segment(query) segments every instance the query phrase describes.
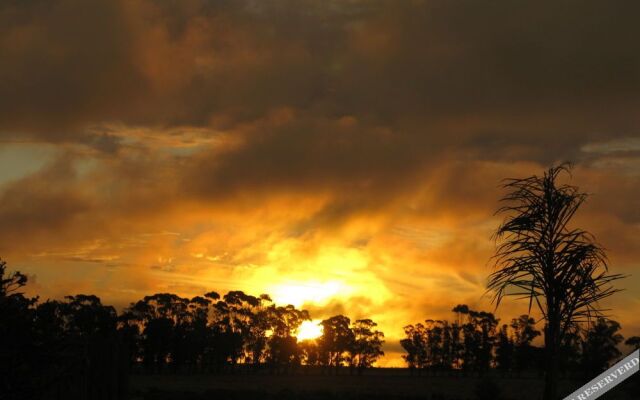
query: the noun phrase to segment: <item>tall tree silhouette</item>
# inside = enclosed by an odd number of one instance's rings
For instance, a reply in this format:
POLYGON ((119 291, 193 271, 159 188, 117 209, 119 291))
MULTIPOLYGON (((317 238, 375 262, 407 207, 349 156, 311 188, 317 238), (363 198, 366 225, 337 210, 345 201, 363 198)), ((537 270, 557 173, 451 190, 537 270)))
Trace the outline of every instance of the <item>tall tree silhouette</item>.
POLYGON ((34 334, 32 325, 33 311, 32 307, 37 300, 25 297, 21 291, 27 281, 27 276, 19 272, 8 273, 6 269, 6 263, 0 259, 0 393, 4 393, 7 399, 19 398, 26 395, 33 389, 28 374, 23 373, 35 363, 33 359, 39 349, 35 346, 34 334))
POLYGON ((583 343, 582 359, 584 371, 592 375, 599 374, 609 367, 610 362, 623 355, 618 349, 618 345, 623 342, 624 338, 618 331, 622 328, 618 322, 599 317, 596 322, 592 323, 585 335, 583 343))
POLYGON ((558 183, 559 176, 563 173, 570 173, 570 164, 564 164, 550 169, 541 176, 534 176, 522 179, 507 179, 503 187, 509 192, 502 200, 505 204, 497 212, 507 216, 494 235, 499 242, 495 257, 495 270, 490 276, 488 289, 494 292, 494 299, 497 308, 504 296, 516 296, 529 299, 529 309, 535 303, 546 320, 545 337, 546 368, 544 400, 557 400, 558 350, 563 338, 573 323, 587 321, 593 316, 602 314, 597 302, 617 292, 610 283, 622 275, 609 275, 605 254, 592 235, 585 230, 569 227, 570 222, 588 196, 576 187, 558 183))
MULTIPOLYGON (((558 356, 559 370, 563 371, 578 370, 582 365, 582 344, 583 340, 582 333, 582 328, 576 324, 572 324, 564 335, 558 349, 558 356)), ((544 369, 544 363, 540 363, 542 366, 544 369)))
POLYGON ((496 360, 497 368, 501 370, 506 371, 512 369, 514 362, 514 342, 510 337, 508 331, 508 325, 504 324, 499 331, 498 334, 496 346, 496 360))
POLYGON ((511 369, 513 354, 513 343, 508 334, 508 326, 497 332, 498 321, 492 313, 472 310, 466 305, 458 305, 452 310, 456 315, 456 321, 451 323, 445 320, 426 320, 424 324, 420 323, 404 327, 406 338, 399 342, 406 352, 403 357, 411 370, 442 370, 461 369, 465 371, 475 371, 482 373, 497 363, 501 369, 511 369), (496 358, 493 353, 498 353, 496 358))
POLYGON ((426 368, 428 359, 427 355, 426 334, 424 325, 419 323, 415 325, 409 325, 404 327, 406 338, 401 340, 400 343, 407 354, 403 355, 403 357, 407 363, 408 367, 412 370, 426 368))
POLYGON ((514 333, 514 351, 515 365, 517 370, 520 371, 527 369, 532 366, 535 359, 534 354, 534 349, 531 344, 536 337, 540 336, 540 332, 535 329, 535 320, 527 315, 522 315, 518 318, 513 319, 510 325, 514 333))
POLYGON ((244 354, 244 361, 256 365, 263 361, 263 357, 266 350, 267 342, 266 333, 269 329, 269 313, 266 303, 271 303, 269 295, 263 294, 258 297, 246 294, 241 291, 232 291, 223 297, 226 303, 230 306, 235 319, 236 326, 239 326, 245 347, 244 354))
POLYGON ((151 296, 146 296, 141 300, 135 303, 127 310, 142 327, 142 346, 143 358, 147 368, 159 370, 170 360, 175 366, 183 363, 182 343, 184 339, 183 328, 188 317, 189 300, 170 293, 159 293, 151 296))
POLYGON ((319 340, 320 349, 327 366, 331 366, 335 367, 337 372, 338 367, 342 365, 346 358, 346 353, 350 349, 355 338, 353 332, 350 328, 350 319, 342 315, 338 315, 322 321, 323 333, 319 340))
POLYGON ((273 334, 268 338, 269 356, 269 363, 272 367, 285 370, 292 366, 298 365, 301 360, 301 350, 298 346, 296 337, 294 336, 303 321, 310 320, 309 313, 305 310, 298 310, 292 305, 283 306, 278 307, 274 305, 268 308, 269 324, 273 334))
POLYGON ((350 366, 357 368, 359 375, 367 368, 371 367, 378 358, 384 355, 382 348, 384 341, 384 334, 374 328, 378 325, 370 319, 361 319, 354 322, 352 327, 353 339, 349 351, 349 362, 350 366))

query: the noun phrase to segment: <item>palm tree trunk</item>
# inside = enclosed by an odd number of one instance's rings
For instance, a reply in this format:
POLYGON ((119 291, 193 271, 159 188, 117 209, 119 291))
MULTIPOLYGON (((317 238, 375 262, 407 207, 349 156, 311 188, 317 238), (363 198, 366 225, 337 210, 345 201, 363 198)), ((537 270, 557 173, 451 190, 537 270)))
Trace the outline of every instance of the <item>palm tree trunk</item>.
POLYGON ((558 382, 558 371, 557 358, 556 354, 547 355, 547 357, 545 376, 544 400, 558 400, 557 380, 558 382))
POLYGON ((558 400, 558 382, 559 370, 558 366, 559 334, 559 319, 551 314, 549 314, 549 320, 545 334, 545 383, 543 400, 558 400))

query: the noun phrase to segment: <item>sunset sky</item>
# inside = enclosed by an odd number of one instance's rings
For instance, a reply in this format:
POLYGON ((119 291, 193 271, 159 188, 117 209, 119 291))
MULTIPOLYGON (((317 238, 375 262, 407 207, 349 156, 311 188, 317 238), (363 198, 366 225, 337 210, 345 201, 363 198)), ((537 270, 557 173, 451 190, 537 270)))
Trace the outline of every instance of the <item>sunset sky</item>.
MULTIPOLYGON (((626 335, 640 335, 640 122, 640 1, 511 1, 209 0, 97 0, 23 1, 0 2, 0 257, 30 277, 29 292, 44 299, 89 292, 120 308, 145 295, 167 291, 186 296, 231 290, 270 294, 277 303, 290 303, 308 309, 316 320, 338 314, 376 320, 387 337, 385 365, 398 365, 402 327, 428 318, 451 318, 450 308, 461 303, 492 311, 489 299, 483 296, 495 246, 490 236, 502 219, 495 216, 502 178, 529 176, 561 161, 574 161, 573 183, 592 195, 576 219, 576 225, 593 232, 607 250, 612 272, 632 275, 618 284, 627 290, 607 302, 626 335)), ((526 305, 508 301, 497 311, 504 322, 526 311, 526 305)))

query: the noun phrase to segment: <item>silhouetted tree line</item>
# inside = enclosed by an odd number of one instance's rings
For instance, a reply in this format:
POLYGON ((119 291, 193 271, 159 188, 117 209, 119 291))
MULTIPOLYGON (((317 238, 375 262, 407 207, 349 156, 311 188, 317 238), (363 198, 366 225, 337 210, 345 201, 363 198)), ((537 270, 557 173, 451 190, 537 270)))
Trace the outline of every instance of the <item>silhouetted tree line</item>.
POLYGON ((113 307, 103 305, 98 297, 91 295, 66 296, 63 301, 51 300, 43 302, 25 296, 20 290, 27 282, 27 277, 19 272, 8 273, 4 262, 0 261, 0 395, 0 399, 125 399, 128 373, 132 369, 153 373, 228 372, 265 370, 272 373, 287 373, 302 365, 324 366, 329 372, 344 367, 359 373, 368 368, 382 355, 383 333, 376 329, 376 323, 369 319, 353 321, 342 314, 322 321, 323 333, 318 339, 298 342, 296 335, 302 323, 310 319, 309 312, 291 306, 274 305, 268 295, 254 296, 233 290, 221 297, 216 291, 189 299, 167 293, 153 294, 133 303, 119 315, 113 307))
POLYGON ((152 295, 134 303, 119 316, 119 329, 131 344, 130 360, 133 365, 141 363, 146 371, 159 372, 168 369, 175 371, 209 371, 214 372, 233 371, 235 366, 241 364, 277 372, 288 372, 301 365, 315 365, 333 367, 347 366, 360 370, 370 367, 383 353, 381 349, 383 334, 375 329, 376 324, 368 319, 351 322, 349 318, 339 315, 322 321, 323 333, 317 340, 298 342, 296 334, 302 323, 311 319, 307 310, 298 310, 293 305, 279 306, 273 304, 269 296, 264 294, 257 297, 238 291, 232 291, 221 297, 216 291, 189 299, 166 293, 152 295))
POLYGON ((323 335, 316 341, 306 341, 301 344, 301 348, 304 364, 311 365, 333 367, 337 369, 342 366, 348 366, 352 371, 356 370, 360 374, 364 369, 372 367, 375 361, 384 354, 382 347, 384 340, 384 334, 376 329, 377 324, 369 319, 356 320, 351 326, 349 318, 342 315, 337 315, 321 322, 323 329, 323 335))
MULTIPOLYGON (((475 311, 464 305, 459 305, 452 309, 456 316, 455 321, 437 320, 428 320, 424 322, 404 327, 406 338, 400 341, 406 353, 403 357, 410 369, 420 372, 424 370, 431 372, 456 370, 481 374, 491 369, 517 375, 524 371, 538 370, 542 373, 544 366, 544 349, 533 345, 534 339, 542 334, 535 328, 536 321, 527 315, 512 319, 510 323, 500 325, 500 321, 491 312, 475 311)), ((561 344, 558 356, 560 370, 566 373, 594 376, 603 371, 622 356, 618 346, 625 340, 619 332, 621 327, 618 322, 603 318, 598 318, 585 326, 574 325, 561 344)), ((640 347, 640 338, 634 336, 625 342, 629 346, 640 347)))

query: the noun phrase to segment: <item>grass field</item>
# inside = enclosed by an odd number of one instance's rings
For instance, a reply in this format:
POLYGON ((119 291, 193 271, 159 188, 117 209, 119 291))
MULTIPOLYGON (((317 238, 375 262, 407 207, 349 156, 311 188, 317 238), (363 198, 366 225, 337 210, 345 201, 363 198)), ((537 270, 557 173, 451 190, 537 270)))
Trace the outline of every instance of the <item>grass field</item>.
MULTIPOLYGON (((375 369, 362 376, 345 374, 341 375, 306 374, 284 375, 250 374, 238 375, 135 375, 131 377, 132 400, 227 400, 280 399, 284 400, 365 399, 415 400, 422 399, 436 400, 511 399, 540 399, 542 392, 542 380, 536 377, 520 378, 505 378, 498 376, 476 377, 428 376, 412 376, 404 369, 375 369)), ((638 399, 638 391, 632 388, 638 381, 637 376, 601 398, 611 400, 638 399)), ((561 382, 561 393, 569 393, 587 382, 583 380, 561 382)))

